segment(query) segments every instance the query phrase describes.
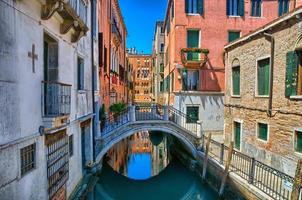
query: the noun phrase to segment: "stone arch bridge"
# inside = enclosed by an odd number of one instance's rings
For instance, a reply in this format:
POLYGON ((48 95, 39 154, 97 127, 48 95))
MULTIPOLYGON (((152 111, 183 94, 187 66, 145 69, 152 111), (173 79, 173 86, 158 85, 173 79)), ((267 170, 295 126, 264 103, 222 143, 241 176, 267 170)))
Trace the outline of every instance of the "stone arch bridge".
POLYGON ((174 108, 169 106, 163 106, 155 104, 147 105, 129 106, 126 111, 117 116, 112 116, 106 119, 101 129, 101 133, 99 137, 97 137, 97 153, 96 162, 100 162, 103 157, 109 149, 120 141, 140 131, 162 131, 172 135, 179 139, 191 152, 194 157, 196 156, 197 150, 201 142, 202 134, 202 126, 201 122, 195 122, 185 114, 174 108))

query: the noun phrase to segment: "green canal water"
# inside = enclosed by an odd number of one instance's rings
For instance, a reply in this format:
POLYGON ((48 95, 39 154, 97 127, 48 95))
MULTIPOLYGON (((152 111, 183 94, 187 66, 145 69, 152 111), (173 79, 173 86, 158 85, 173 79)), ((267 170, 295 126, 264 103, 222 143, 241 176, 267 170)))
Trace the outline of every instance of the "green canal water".
POLYGON ((102 172, 99 176, 99 180, 89 195, 89 199, 98 200, 207 200, 218 199, 217 194, 210 188, 201 182, 200 177, 182 165, 180 161, 170 155, 168 142, 166 136, 153 137, 147 132, 141 132, 121 142, 115 146, 108 152, 106 160, 103 164, 102 172))

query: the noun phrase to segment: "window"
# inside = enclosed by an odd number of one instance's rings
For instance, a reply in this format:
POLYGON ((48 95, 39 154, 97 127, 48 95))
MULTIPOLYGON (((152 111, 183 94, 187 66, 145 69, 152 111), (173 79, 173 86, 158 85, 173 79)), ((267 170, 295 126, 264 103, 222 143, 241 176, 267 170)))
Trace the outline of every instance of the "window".
POLYGON ((228 42, 231 42, 239 38, 240 38, 240 31, 229 31, 228 34, 228 42))
POLYGON ((258 128, 257 126, 258 130, 257 129, 258 133, 258 138, 262 140, 267 141, 268 139, 268 125, 264 123, 258 123, 258 128))
MULTIPOLYGON (((187 47, 190 48, 198 48, 200 43, 199 40, 199 30, 188 30, 187 33, 187 47)), ((187 53, 187 60, 199 60, 199 53, 187 53)))
POLYGON ((234 131, 233 129, 234 133, 234 144, 236 149, 240 150, 241 142, 241 123, 237 122, 234 122, 234 131))
POLYGON ((244 0, 227 0, 227 15, 230 16, 244 16, 244 0))
POLYGON ((236 66, 232 68, 232 89, 233 95, 240 95, 240 66, 236 66))
POLYGON ((160 46, 160 52, 164 52, 164 43, 161 43, 160 46))
POLYGON ((198 86, 199 84, 199 71, 197 70, 188 70, 184 69, 182 72, 182 90, 187 91, 196 91, 200 88, 198 86))
POLYGON ((197 106, 188 106, 187 109, 187 123, 197 123, 197 122, 199 119, 199 107, 197 106))
POLYGON ((163 92, 164 90, 164 82, 162 80, 160 83, 160 92, 163 92))
POLYGON ((173 20, 174 16, 174 2, 172 2, 171 7, 171 11, 170 9, 171 15, 171 20, 173 20))
POLYGON ((22 176, 34 169, 36 166, 36 145, 35 143, 21 149, 20 151, 21 163, 21 176, 22 176))
POLYGON ((59 65, 58 54, 59 56, 58 49, 58 42, 47 34, 44 34, 44 81, 58 81, 59 65))
POLYGON ((185 12, 188 14, 198 14, 202 15, 203 13, 203 4, 204 4, 203 0, 185 0, 185 12))
POLYGON ((295 151, 301 153, 302 153, 302 131, 295 131, 295 151))
POLYGON ((163 26, 160 26, 160 33, 163 34, 164 33, 164 29, 163 26))
POLYGON ((164 64, 162 63, 160 63, 160 73, 164 73, 164 64))
POLYGON ((286 83, 285 96, 288 97, 298 95, 302 95, 302 52, 290 51, 292 52, 288 52, 286 56, 286 83))
POLYGON ((262 0, 251 0, 251 16, 257 17, 261 17, 261 10, 262 0))
POLYGON ((260 60, 258 61, 257 70, 257 94, 262 96, 266 96, 269 95, 269 90, 270 68, 270 59, 268 58, 266 59, 260 60))
POLYGON ((278 15, 281 16, 282 16, 282 15, 287 13, 289 9, 289 0, 278 0, 278 15))
POLYGON ((73 135, 70 135, 69 138, 69 156, 71 157, 73 154, 73 135))
POLYGON ((78 57, 78 81, 77 79, 78 83, 77 81, 78 85, 78 90, 84 90, 84 60, 82 58, 78 57))

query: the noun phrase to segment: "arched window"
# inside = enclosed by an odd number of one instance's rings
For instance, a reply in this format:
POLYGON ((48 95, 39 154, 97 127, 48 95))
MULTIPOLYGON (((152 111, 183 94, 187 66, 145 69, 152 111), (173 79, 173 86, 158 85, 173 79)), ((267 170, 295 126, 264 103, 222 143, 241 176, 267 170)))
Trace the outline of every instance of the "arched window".
POLYGON ((235 96, 240 96, 240 64, 238 59, 234 59, 232 63, 232 95, 235 96))

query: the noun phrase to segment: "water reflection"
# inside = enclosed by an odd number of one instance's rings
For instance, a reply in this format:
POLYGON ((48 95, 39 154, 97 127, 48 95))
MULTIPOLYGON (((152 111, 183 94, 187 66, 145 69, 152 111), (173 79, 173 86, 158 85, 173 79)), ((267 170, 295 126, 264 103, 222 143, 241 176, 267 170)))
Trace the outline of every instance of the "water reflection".
POLYGON ((142 132, 139 132, 123 140, 109 150, 107 154, 108 164, 117 172, 131 179, 140 180, 144 180, 157 175, 169 164, 170 157, 167 145, 167 137, 164 133, 160 132, 151 132, 146 131, 142 132))

